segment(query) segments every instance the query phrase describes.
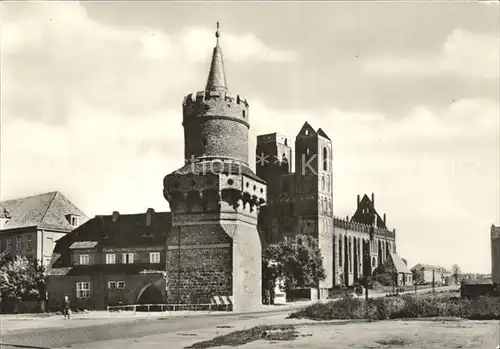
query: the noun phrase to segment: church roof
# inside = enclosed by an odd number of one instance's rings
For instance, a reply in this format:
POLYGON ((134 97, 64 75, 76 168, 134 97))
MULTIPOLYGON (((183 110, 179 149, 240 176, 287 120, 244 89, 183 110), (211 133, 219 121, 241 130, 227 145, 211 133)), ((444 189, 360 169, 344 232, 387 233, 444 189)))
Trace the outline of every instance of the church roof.
POLYGON ((210 69, 206 87, 205 91, 216 91, 223 90, 228 91, 227 86, 225 73, 223 59, 222 51, 219 45, 219 35, 220 37, 219 28, 219 22, 217 22, 217 30, 215 35, 217 39, 216 46, 214 47, 210 69))
POLYGON ((74 229, 66 215, 73 215, 81 217, 80 223, 88 220, 87 216, 72 203, 62 194, 57 191, 42 194, 0 202, 0 210, 8 221, 3 225, 2 230, 16 229, 35 226, 40 228, 61 230, 64 231, 70 231, 74 229))
POLYGON ((374 222, 375 216, 377 221, 377 227, 384 229, 388 229, 387 228, 386 224, 379 214, 375 208, 374 202, 365 194, 361 200, 356 210, 351 219, 351 221, 366 224, 371 226, 374 222), (368 210, 365 213, 364 210, 368 210))
POLYGON ((408 268, 407 266, 397 253, 393 252, 390 252, 390 256, 392 260, 394 267, 397 273, 411 274, 411 272, 408 268))

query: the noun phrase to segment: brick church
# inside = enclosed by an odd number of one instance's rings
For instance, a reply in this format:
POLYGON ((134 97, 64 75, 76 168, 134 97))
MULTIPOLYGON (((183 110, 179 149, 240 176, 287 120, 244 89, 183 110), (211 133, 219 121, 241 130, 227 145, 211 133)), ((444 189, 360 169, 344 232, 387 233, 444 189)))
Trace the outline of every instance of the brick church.
MULTIPOLYGON (((276 133, 258 136, 256 173, 251 168, 249 162, 248 132, 250 127, 249 104, 245 98, 231 93, 227 86, 218 28, 209 74, 204 90, 187 95, 183 100, 184 166, 164 177, 163 192, 172 212, 155 212, 151 208, 145 214, 97 216, 67 235, 56 244, 48 272, 49 298, 58 303, 65 294, 83 307, 102 309, 115 304, 132 304, 163 301, 170 304, 208 304, 219 296, 229 299, 233 311, 245 311, 260 307, 262 300, 261 277, 261 252, 265 245, 296 234, 310 234, 318 238, 327 277, 319 286, 321 299, 327 298, 334 287, 352 284, 364 275, 370 275, 375 267, 389 259, 397 266, 405 265, 396 254, 395 230, 387 230, 385 213, 382 218, 375 209, 375 195, 358 197, 356 210, 351 219, 336 218, 333 213, 334 195, 331 140, 322 129, 315 130, 306 122, 295 139, 295 157, 286 137, 276 133), (292 173, 292 158, 296 166, 292 173)), ((397 272, 408 273, 403 266, 397 272)))
MULTIPOLYGON (((388 230, 386 223, 386 213, 381 217, 375 209, 375 197, 372 192, 371 198, 366 195, 357 198, 357 207, 351 219, 334 217, 333 208, 333 199, 334 195, 331 140, 322 129, 315 130, 306 121, 295 140, 295 156, 292 155, 292 149, 286 137, 277 133, 257 136, 256 163, 256 174, 267 182, 267 205, 260 210, 259 227, 264 237, 264 244, 276 242, 284 238, 300 234, 310 234, 317 238, 323 258, 323 264, 327 277, 319 286, 319 298, 326 299, 333 288, 340 286, 349 286, 364 276, 371 275, 374 269, 388 260, 394 265, 400 266, 404 264, 396 253, 395 230, 388 230), (295 163, 295 172, 292 172, 292 158, 295 163)), ((403 267, 397 273, 411 274, 407 267, 403 267)))

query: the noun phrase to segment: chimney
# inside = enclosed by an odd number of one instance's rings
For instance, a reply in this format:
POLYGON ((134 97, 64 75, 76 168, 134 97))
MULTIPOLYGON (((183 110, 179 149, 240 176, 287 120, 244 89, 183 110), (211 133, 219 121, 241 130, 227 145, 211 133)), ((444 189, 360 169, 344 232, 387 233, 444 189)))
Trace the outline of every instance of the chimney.
POLYGON ((117 211, 113 211, 112 216, 112 222, 115 223, 118 221, 119 216, 119 212, 117 211))
POLYGON ((371 194, 371 199, 373 207, 375 206, 375 202, 374 193, 371 194))
POLYGON ((357 195, 357 206, 359 209, 360 201, 360 195, 357 195))
POLYGON ((147 212, 146 213, 146 226, 151 226, 152 222, 152 217, 154 213, 155 212, 153 208, 148 208, 147 212))
POLYGON ((383 214, 383 220, 385 226, 386 224, 386 213, 383 214))

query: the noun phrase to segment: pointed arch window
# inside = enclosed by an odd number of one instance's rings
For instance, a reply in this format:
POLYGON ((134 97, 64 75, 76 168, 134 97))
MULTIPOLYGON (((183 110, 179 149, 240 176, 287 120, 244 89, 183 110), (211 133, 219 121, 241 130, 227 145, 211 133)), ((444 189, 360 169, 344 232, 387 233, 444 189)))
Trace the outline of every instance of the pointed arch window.
POLYGON ((328 151, 326 147, 324 147, 323 150, 323 170, 326 171, 328 170, 328 151))

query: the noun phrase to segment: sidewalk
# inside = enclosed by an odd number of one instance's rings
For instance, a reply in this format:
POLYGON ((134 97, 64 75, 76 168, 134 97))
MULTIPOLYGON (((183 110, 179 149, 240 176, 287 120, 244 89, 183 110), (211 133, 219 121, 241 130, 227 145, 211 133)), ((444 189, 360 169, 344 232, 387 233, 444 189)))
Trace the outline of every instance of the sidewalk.
POLYGON ((51 328, 71 328, 132 321, 140 319, 152 319, 160 317, 175 317, 180 316, 184 317, 195 316, 220 316, 252 314, 262 314, 293 311, 314 304, 310 301, 304 301, 281 305, 264 305, 260 308, 250 312, 242 313, 222 311, 194 311, 144 312, 138 312, 134 314, 132 311, 113 312, 101 311, 94 311, 83 313, 73 313, 70 320, 65 320, 63 315, 41 314, 12 314, 0 315, 0 333, 4 334, 11 331, 20 330, 51 328))

